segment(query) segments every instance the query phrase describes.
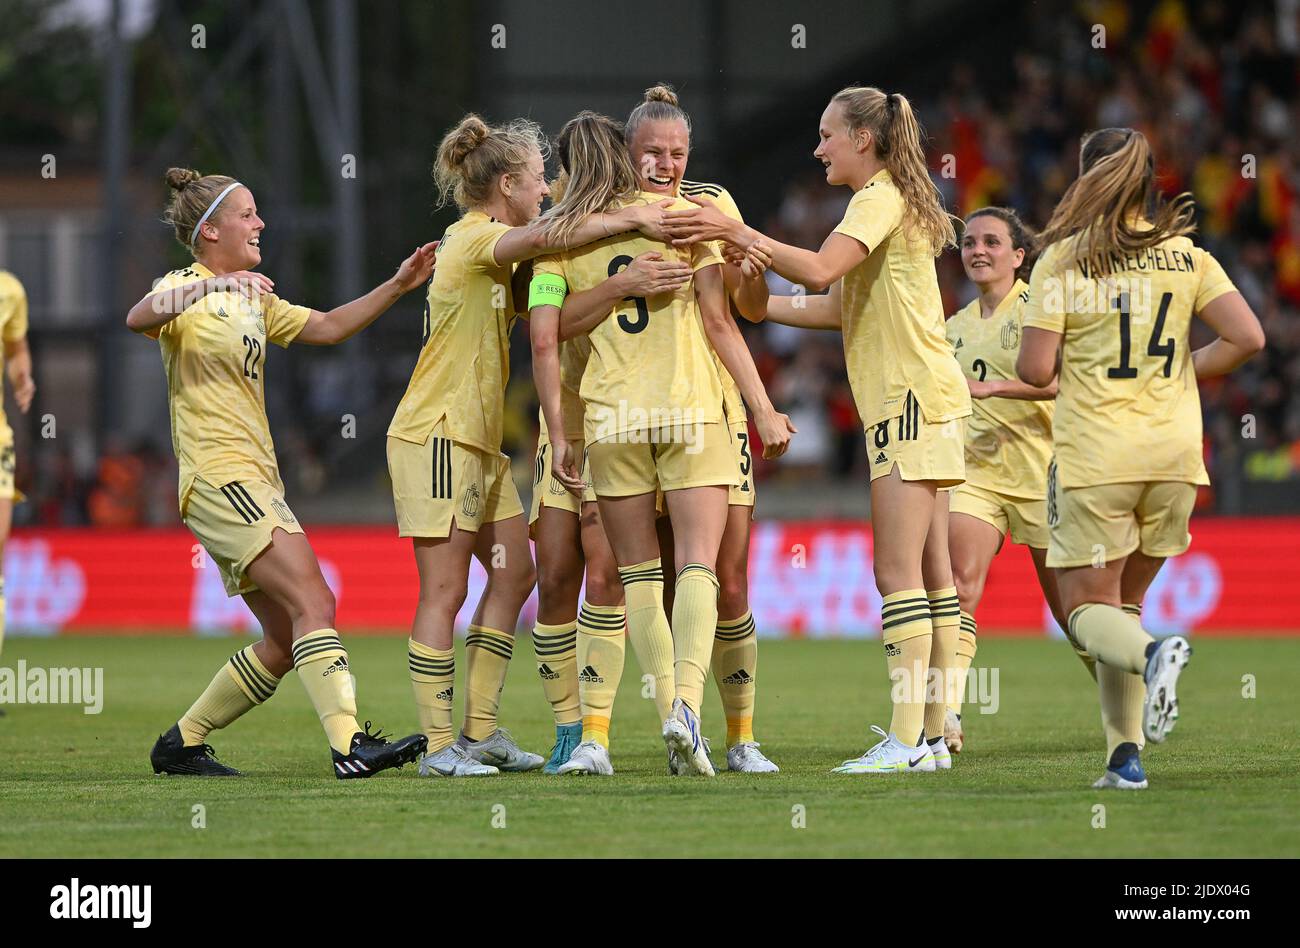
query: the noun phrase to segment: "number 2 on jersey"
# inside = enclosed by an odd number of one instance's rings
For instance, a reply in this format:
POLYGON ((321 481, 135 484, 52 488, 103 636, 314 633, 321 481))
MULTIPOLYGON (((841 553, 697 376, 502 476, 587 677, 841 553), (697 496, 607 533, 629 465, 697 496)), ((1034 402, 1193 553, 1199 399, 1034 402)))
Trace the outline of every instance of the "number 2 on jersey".
MULTIPOLYGON (((637 313, 635 320, 629 318, 627 313, 619 313, 617 319, 618 325, 627 333, 634 334, 642 332, 648 324, 649 316, 648 306, 644 297, 627 296, 623 301, 634 301, 637 313)), ((608 276, 612 277, 632 263, 633 259, 630 255, 619 255, 611 260, 608 269, 608 276)))
MULTIPOLYGON (((1119 312, 1120 354, 1119 365, 1108 368, 1107 377, 1114 379, 1132 379, 1138 376, 1138 369, 1130 364, 1131 354, 1131 322, 1130 299, 1128 293, 1120 293, 1113 303, 1119 312)), ((1161 337, 1173 294, 1167 291, 1162 295, 1156 318, 1147 347, 1147 355, 1165 357, 1163 376, 1169 379, 1177 344, 1172 336, 1162 341, 1161 337)))
POLYGON ((261 341, 245 335, 243 340, 246 350, 243 369, 245 377, 255 380, 259 378, 257 369, 262 353, 261 341))

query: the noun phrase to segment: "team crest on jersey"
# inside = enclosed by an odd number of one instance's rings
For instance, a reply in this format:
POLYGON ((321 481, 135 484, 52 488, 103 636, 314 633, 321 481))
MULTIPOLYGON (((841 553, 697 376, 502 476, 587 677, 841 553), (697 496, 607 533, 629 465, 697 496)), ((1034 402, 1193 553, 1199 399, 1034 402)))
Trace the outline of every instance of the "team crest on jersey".
POLYGON ((286 523, 292 524, 296 522, 294 516, 286 505, 280 499, 276 498, 272 500, 272 507, 280 518, 286 523))
POLYGON ((1002 350, 1012 350, 1017 349, 1020 341, 1020 328, 1014 321, 1008 320, 1001 328, 1000 338, 1002 350))
POLYGON ((472 484, 468 486, 463 495, 462 510, 465 515, 472 518, 478 516, 480 505, 480 495, 477 485, 472 484))

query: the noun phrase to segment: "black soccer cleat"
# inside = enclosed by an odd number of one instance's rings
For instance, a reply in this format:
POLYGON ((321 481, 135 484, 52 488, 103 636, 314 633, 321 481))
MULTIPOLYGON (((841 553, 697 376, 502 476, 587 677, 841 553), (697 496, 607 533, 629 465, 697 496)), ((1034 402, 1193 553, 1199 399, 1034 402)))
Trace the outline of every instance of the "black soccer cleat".
POLYGON ((185 747, 178 725, 174 725, 164 735, 160 735, 150 754, 150 760, 155 774, 187 775, 209 777, 242 776, 241 772, 216 760, 213 748, 207 743, 185 747))
POLYGON ((382 734, 382 729, 370 734, 371 722, 365 721, 365 731, 358 731, 353 735, 349 754, 344 755, 332 749, 335 772, 338 779, 354 779, 367 778, 380 771, 401 766, 414 761, 424 753, 427 747, 427 737, 422 734, 412 735, 394 742, 388 741, 382 734))

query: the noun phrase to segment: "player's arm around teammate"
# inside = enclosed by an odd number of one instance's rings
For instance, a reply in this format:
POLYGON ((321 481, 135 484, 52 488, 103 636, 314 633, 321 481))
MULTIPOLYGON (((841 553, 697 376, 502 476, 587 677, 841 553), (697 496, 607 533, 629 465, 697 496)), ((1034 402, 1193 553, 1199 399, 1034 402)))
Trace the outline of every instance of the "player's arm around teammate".
POLYGON ((1089 133, 1081 144, 1080 175, 1060 201, 1041 239, 1048 246, 1034 267, 1017 370, 1023 382, 1040 385, 1051 379, 1060 353, 1060 385, 1053 428, 1054 457, 1048 473, 1049 565, 1057 570, 1068 637, 1096 660, 1101 702, 1115 711, 1116 733, 1107 728, 1108 768, 1096 786, 1139 790, 1147 785, 1139 754, 1143 740, 1163 741, 1178 719, 1177 680, 1192 651, 1181 634, 1157 641, 1140 626, 1141 600, 1166 558, 1183 553, 1191 543, 1188 526, 1198 484, 1209 483, 1203 462, 1200 404, 1194 376, 1229 371, 1265 344, 1260 326, 1214 257, 1190 242, 1195 212, 1189 194, 1166 200, 1156 191, 1154 155, 1140 131, 1112 128, 1089 133), (1203 317, 1221 336, 1197 356, 1188 350, 1191 317, 1203 317), (1129 695, 1146 691, 1141 708, 1129 695))
POLYGON ((270 279, 252 271, 261 261, 260 236, 264 227, 250 190, 231 178, 172 168, 166 176, 173 194, 166 218, 194 258, 193 265, 169 274, 127 314, 127 327, 159 341, 168 378, 173 441, 180 466, 180 513, 220 570, 228 595, 242 595, 262 625, 264 639, 234 656, 185 715, 156 744, 150 759, 156 773, 231 775, 238 773, 214 760, 205 737, 269 698, 288 669, 296 667, 329 739, 337 778, 363 777, 413 760, 426 744, 421 734, 391 744, 357 725, 354 687, 345 651, 335 628, 335 602, 306 536, 286 503, 265 415, 264 398, 264 343, 335 342, 363 328, 406 292, 425 282, 435 262, 432 245, 416 249, 392 278, 363 297, 327 314, 291 304, 273 294, 270 279))
MULTIPOLYGON (((0 270, 0 338, 3 342, 3 358, 7 374, 20 412, 26 414, 31 406, 36 388, 32 375, 32 361, 27 341, 28 317, 27 299, 21 283, 10 273, 0 270)), ((0 406, 0 563, 11 528, 13 503, 22 498, 15 488, 15 454, 13 433, 0 406)), ((0 651, 3 647, 5 627, 5 604, 3 576, 0 576, 0 651)))

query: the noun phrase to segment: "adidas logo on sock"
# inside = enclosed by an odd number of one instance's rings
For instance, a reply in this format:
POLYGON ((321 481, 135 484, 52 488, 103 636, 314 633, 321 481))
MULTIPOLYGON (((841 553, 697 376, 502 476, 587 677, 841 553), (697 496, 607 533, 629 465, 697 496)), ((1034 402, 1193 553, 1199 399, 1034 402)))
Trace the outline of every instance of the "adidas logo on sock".
POLYGON ((730 685, 745 685, 753 683, 754 679, 742 668, 736 672, 723 678, 722 683, 730 685))
POLYGON ((885 644, 885 649, 887 657, 898 657, 901 653, 901 649, 898 645, 891 643, 885 644))
POLYGON ((546 663, 542 663, 538 667, 539 676, 543 679, 548 680, 554 680, 559 678, 560 674, 552 670, 546 663))
POLYGON ((876 456, 874 463, 878 464, 887 462, 887 457, 883 451, 876 456))
POLYGON ((591 683, 603 683, 605 679, 597 673, 593 666, 587 665, 581 671, 578 677, 580 681, 585 681, 591 683))
POLYGON ((326 677, 340 671, 347 671, 349 667, 345 658, 339 657, 322 672, 322 677, 326 677))
POLYGON ((443 701, 451 701, 453 698, 453 686, 449 686, 449 687, 435 695, 435 699, 443 701))

